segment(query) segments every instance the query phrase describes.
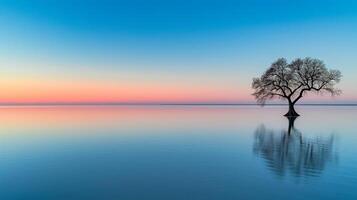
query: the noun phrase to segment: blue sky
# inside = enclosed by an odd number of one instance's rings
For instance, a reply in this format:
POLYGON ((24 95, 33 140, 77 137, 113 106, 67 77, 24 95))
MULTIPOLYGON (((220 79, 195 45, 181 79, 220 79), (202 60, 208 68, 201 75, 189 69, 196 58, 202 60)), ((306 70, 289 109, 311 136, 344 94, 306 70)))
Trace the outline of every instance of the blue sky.
MULTIPOLYGON (((1 78, 6 80, 3 87, 24 87, 20 84, 14 84, 20 79, 26 79, 30 84, 32 79, 41 80, 45 83, 49 80, 56 80, 60 83, 67 81, 80 85, 89 82, 112 86, 134 88, 139 91, 140 85, 152 84, 150 90, 165 85, 179 91, 189 90, 192 84, 196 89, 187 93, 183 92, 177 94, 187 96, 205 89, 205 94, 201 99, 197 96, 196 101, 244 102, 254 100, 250 96, 250 84, 252 77, 257 76, 267 68, 271 62, 280 57, 292 58, 309 56, 323 59, 328 67, 340 69, 344 76, 340 86, 344 91, 344 95, 333 101, 357 102, 357 93, 355 75, 357 71, 355 55, 357 51, 357 1, 285 1, 281 0, 261 1, 87 1, 29 1, 0 1, 0 24, 2 28, 0 35, 0 58, 3 74, 1 78), (223 92, 217 91, 224 86, 223 92), (215 94, 222 96, 214 98, 215 94)), ((157 91, 153 91, 144 98, 156 99, 149 95, 155 95, 157 91)), ((319 101, 331 101, 329 98, 319 97, 319 101)), ((17 96, 16 91, 9 96, 17 96)), ((8 95, 2 99, 11 99, 8 95)))

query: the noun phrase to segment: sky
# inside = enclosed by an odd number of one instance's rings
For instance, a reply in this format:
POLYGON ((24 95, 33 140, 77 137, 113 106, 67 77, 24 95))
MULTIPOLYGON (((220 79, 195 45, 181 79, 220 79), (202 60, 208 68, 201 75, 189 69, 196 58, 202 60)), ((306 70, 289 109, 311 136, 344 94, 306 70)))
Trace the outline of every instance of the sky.
POLYGON ((255 103, 251 87, 252 78, 257 77, 267 69, 273 61, 281 57, 291 60, 298 57, 310 57, 322 59, 328 68, 340 70, 344 76, 338 86, 344 93, 338 97, 308 95, 303 102, 311 103, 357 103, 357 25, 357 1, 347 0, 269 0, 225 1, 175 0, 81 1, 77 0, 67 1, 0 0, 0 104, 15 103, 183 103, 255 103))

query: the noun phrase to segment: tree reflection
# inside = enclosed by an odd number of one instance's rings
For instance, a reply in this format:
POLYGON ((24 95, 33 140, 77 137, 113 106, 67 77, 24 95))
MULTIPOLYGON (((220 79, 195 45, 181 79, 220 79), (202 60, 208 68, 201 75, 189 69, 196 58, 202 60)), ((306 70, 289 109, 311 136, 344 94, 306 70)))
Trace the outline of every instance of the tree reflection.
POLYGON ((261 125, 256 129, 254 137, 255 137, 253 148, 254 153, 264 158, 269 169, 276 173, 277 175, 282 176, 289 172, 295 176, 318 176, 324 169, 327 164, 334 159, 333 147, 334 139, 333 135, 323 138, 319 137, 313 138, 307 138, 303 137, 302 133, 294 127, 294 122, 296 118, 288 118, 289 122, 288 130, 275 131, 267 129, 264 125, 261 125))

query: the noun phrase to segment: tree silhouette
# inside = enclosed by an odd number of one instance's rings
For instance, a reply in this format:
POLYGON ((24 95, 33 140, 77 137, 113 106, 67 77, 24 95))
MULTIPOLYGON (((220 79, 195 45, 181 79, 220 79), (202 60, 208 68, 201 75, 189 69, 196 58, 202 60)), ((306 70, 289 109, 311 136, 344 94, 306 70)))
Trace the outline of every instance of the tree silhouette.
POLYGON ((264 105, 267 100, 278 98, 287 100, 289 105, 289 110, 284 116, 299 116, 299 114, 295 111, 294 106, 307 92, 322 93, 328 93, 332 95, 339 95, 342 91, 335 88, 336 83, 340 82, 341 74, 340 70, 328 70, 323 62, 319 59, 307 58, 301 59, 299 58, 294 60, 289 64, 285 58, 281 58, 271 64, 271 65, 260 78, 253 78, 252 88, 256 91, 252 94, 259 104, 264 105))

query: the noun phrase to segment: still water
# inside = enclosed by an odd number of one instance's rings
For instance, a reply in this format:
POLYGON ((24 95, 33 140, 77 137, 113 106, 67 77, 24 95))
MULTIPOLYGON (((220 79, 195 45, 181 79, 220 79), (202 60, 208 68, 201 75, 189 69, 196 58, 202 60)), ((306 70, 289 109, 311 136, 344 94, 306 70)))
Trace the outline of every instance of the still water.
POLYGON ((208 199, 346 199, 357 199, 357 107, 331 106, 327 107, 301 106, 296 109, 302 116, 296 119, 292 127, 288 119, 282 116, 286 111, 285 107, 273 106, 264 108, 252 106, 72 106, 46 107, 0 107, 0 199, 119 199, 123 200, 140 199, 167 200, 208 199))

